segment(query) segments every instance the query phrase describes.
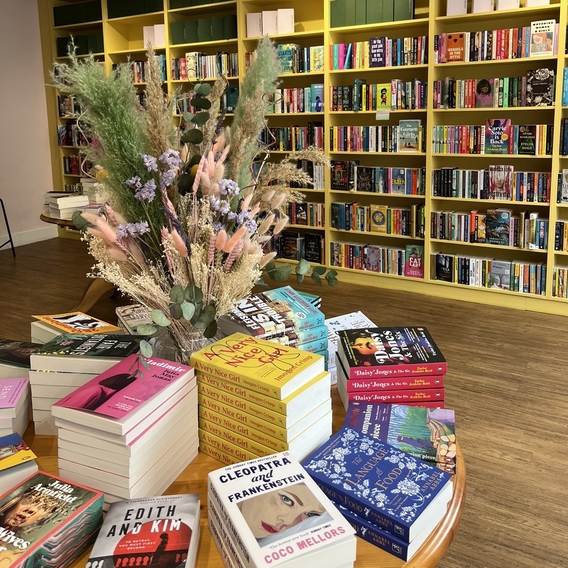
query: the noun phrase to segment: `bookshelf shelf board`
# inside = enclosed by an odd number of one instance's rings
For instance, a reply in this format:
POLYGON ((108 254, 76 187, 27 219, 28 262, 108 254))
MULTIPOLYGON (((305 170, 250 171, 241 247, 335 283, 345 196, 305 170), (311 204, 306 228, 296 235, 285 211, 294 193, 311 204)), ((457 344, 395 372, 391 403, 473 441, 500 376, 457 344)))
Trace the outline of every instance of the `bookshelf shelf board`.
MULTIPOLYGON (((84 59, 92 56, 97 59, 98 58, 104 58, 104 53, 91 53, 87 54, 77 55, 77 59, 84 59)), ((54 58, 57 61, 65 61, 70 59, 71 58, 67 55, 65 56, 58 56, 54 58)))
POLYGON ((291 78, 306 77, 322 77, 324 74, 323 69, 322 71, 304 72, 305 73, 300 72, 296 73, 286 73, 279 76, 280 79, 284 79, 287 80, 291 78))
POLYGON ((388 71, 392 74, 396 74, 398 71, 422 69, 427 70, 428 66, 427 64, 420 64, 416 65, 412 65, 390 66, 383 67, 365 68, 353 69, 335 70, 331 70, 327 72, 331 75, 346 75, 360 73, 367 73, 386 72, 388 71))
POLYGON ((117 17, 118 18, 110 18, 107 20, 108 24, 113 25, 117 24, 119 25, 138 28, 141 26, 153 25, 157 23, 164 23, 164 11, 156 12, 117 17))
POLYGON ((407 152, 408 153, 388 152, 366 152, 362 151, 358 152, 354 151, 338 151, 330 150, 329 154, 337 155, 350 156, 348 155, 369 157, 374 156, 379 156, 396 157, 397 161, 400 158, 413 158, 420 157, 424 158, 426 155, 425 153, 407 152))
POLYGON ((555 249, 554 254, 560 256, 568 257, 568 251, 556 251, 555 249))
POLYGON ((433 113, 463 113, 464 111, 471 112, 492 113, 504 111, 505 112, 522 112, 547 111, 554 112, 554 106, 546 106, 524 107, 518 106, 516 107, 493 107, 471 108, 440 109, 433 109, 433 113))
MULTIPOLYGON (((269 36, 271 40, 277 44, 280 43, 292 43, 298 40, 310 39, 314 38, 320 40, 323 44, 324 34, 324 29, 316 29, 283 34, 275 34, 269 36)), ((251 44, 256 45, 262 38, 259 36, 255 37, 251 37, 243 38, 243 41, 248 48, 251 44)))
MULTIPOLYGON (((409 36, 415 35, 421 30, 427 33, 428 29, 428 21, 427 17, 420 17, 410 20, 401 20, 392 22, 378 23, 355 26, 334 27, 329 30, 333 40, 337 36, 349 36, 367 34, 370 38, 375 35, 392 37, 396 37, 400 32, 404 32, 404 35, 409 36)), ((415 14, 418 16, 421 14, 415 14)))
POLYGON ((517 18, 519 17, 530 18, 534 20, 542 20, 559 16, 560 3, 541 6, 526 7, 507 10, 498 10, 490 12, 472 13, 456 16, 440 16, 435 18, 436 22, 443 24, 468 24, 472 22, 483 22, 499 20, 510 21, 512 17, 517 18))
MULTIPOLYGON (((116 50, 108 52, 108 57, 121 56, 134 56, 139 57, 144 60, 148 59, 147 58, 147 49, 141 47, 137 48, 116 50)), ((157 55, 161 54, 165 54, 165 47, 161 47, 153 49, 157 55)))
MULTIPOLYGON (((169 81, 173 84, 184 85, 193 85, 200 82, 207 81, 216 81, 219 77, 207 77, 203 78, 190 79, 180 80, 175 80, 169 81)), ((240 77, 225 77, 229 81, 233 80, 238 80, 240 77)))
POLYGON ((548 208, 550 205, 549 203, 539 202, 516 201, 502 200, 474 199, 476 198, 447 197, 433 196, 430 199, 438 201, 453 202, 497 205, 502 206, 508 205, 538 207, 548 208))
POLYGON ((427 109, 399 109, 395 110, 385 109, 380 109, 376 110, 354 111, 330 111, 330 115, 345 116, 354 116, 361 115, 376 116, 377 113, 384 114, 386 113, 391 114, 409 114, 420 113, 422 114, 427 112, 427 109))
POLYGON ((329 267, 339 272, 345 272, 359 274, 366 274, 370 275, 409 281, 423 281, 424 279, 415 278, 411 278, 400 275, 378 272, 367 270, 357 269, 332 265, 329 267))
POLYGON ((561 208, 566 209, 568 208, 568 203, 556 203, 557 207, 561 208))
POLYGON ((235 39, 229 39, 212 41, 204 42, 191 43, 175 44, 171 46, 171 49, 182 48, 188 51, 188 47, 192 51, 201 51, 202 48, 215 47, 223 48, 223 52, 227 46, 237 46, 238 39, 234 38, 235 39))
POLYGON ((68 174, 64 173, 63 175, 66 177, 79 178, 83 177, 83 175, 75 174, 68 174))
POLYGON ((450 68, 468 66, 493 66, 506 64, 508 66, 518 64, 535 64, 540 65, 543 61, 545 65, 552 65, 556 63, 558 57, 554 56, 552 57, 537 57, 521 58, 505 59, 481 61, 463 62, 465 61, 455 61, 437 64, 437 70, 441 70, 446 68, 450 68))
POLYGON ((403 235, 388 233, 381 233, 368 231, 364 231, 339 229, 334 228, 330 227, 331 231, 344 234, 351 235, 355 234, 360 235, 378 237, 383 238, 396 239, 418 241, 422 241, 425 239, 421 237, 413 237, 409 235, 403 235))
POLYGON ((450 157, 454 158, 459 157, 457 158, 490 159, 519 159, 542 160, 551 160, 552 156, 550 155, 534 155, 512 154, 464 154, 456 153, 452 154, 448 153, 443 154, 441 153, 433 153, 431 157, 436 158, 441 157, 446 158, 450 157))
POLYGON ((462 246, 486 249, 495 249, 527 253, 547 254, 547 249, 532 249, 501 245, 486 243, 472 243, 464 241, 457 241, 440 239, 430 238, 431 242, 442 244, 462 246))
POLYGON ((190 16, 212 12, 216 12, 220 10, 228 12, 230 8, 235 9, 237 5, 236 0, 235 1, 217 2, 195 6, 184 7, 168 10, 168 14, 173 15, 179 15, 190 16))
POLYGON ((73 24, 69 24, 58 26, 53 26, 53 31, 64 31, 83 30, 89 28, 93 28, 95 27, 100 28, 104 22, 101 20, 94 20, 96 21, 85 22, 73 24))

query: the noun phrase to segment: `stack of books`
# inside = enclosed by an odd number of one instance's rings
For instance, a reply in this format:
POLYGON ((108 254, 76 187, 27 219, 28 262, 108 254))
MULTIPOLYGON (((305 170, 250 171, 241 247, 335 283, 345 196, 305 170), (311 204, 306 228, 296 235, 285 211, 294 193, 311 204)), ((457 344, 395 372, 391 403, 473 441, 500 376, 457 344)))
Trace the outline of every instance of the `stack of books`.
POLYGON ((30 356, 42 345, 39 343, 26 342, 7 339, 0 339, 0 379, 27 377, 30 366, 30 356))
POLYGON ((325 444, 301 463, 325 494, 337 505, 344 507, 340 510, 356 530, 359 536, 406 561, 410 560, 444 516, 453 493, 452 475, 390 445, 351 428, 344 426, 325 444))
POLYGON ((338 509, 310 477, 304 468, 287 451, 223 468, 208 474, 208 520, 210 531, 225 565, 251 567, 279 566, 285 568, 303 568, 307 566, 333 568, 352 567, 356 556, 356 540, 353 529, 338 509))
POLYGON ((38 471, 38 467, 35 454, 27 445, 19 434, 15 433, 0 438, 0 495, 2 495, 16 486, 24 480, 38 471))
POLYGON ((276 342, 321 355, 328 361, 328 332, 325 323, 325 316, 316 305, 319 297, 310 295, 310 297, 296 291, 290 285, 275 289, 253 294, 242 300, 227 314, 220 317, 218 323, 220 332, 225 336, 238 332, 247 334, 251 336, 276 342))
POLYGON ((332 385, 337 383, 337 368, 338 364, 336 360, 336 353, 339 340, 338 331, 340 330, 366 328, 367 326, 376 327, 376 324, 372 321, 360 311, 357 311, 326 319, 325 324, 328 329, 328 348, 329 356, 327 368, 331 375, 331 381, 332 385))
POLYGON ((89 205, 89 199, 87 195, 74 194, 72 195, 53 197, 54 196, 45 197, 45 201, 47 206, 46 211, 50 217, 57 219, 71 220, 75 211, 80 211, 84 208, 89 205))
POLYGON ((324 370, 324 360, 322 356, 236 332, 192 354, 189 362, 196 369, 199 395, 199 428, 200 450, 224 463, 233 463, 288 450, 298 459, 302 459, 330 437, 332 426, 332 417, 329 373, 324 370))
POLYGON ((128 356, 139 351, 140 337, 107 334, 91 335, 61 334, 41 346, 30 358, 29 378, 31 387, 33 420, 36 434, 45 435, 56 435, 57 431, 51 412, 51 406, 65 396, 128 356))
POLYGON ((32 316, 38 321, 31 322, 31 336, 32 342, 45 343, 63 333, 68 333, 86 335, 107 334, 105 333, 119 334, 123 332, 121 328, 98 319, 79 311, 60 314, 32 316))
POLYGON ((23 436, 30 422, 31 399, 29 383, 29 378, 24 378, 4 379, 0 381, 0 436, 4 436, 15 433, 23 436))
POLYGON ((337 355, 338 369, 338 377, 337 388, 346 410, 350 401, 392 403, 433 407, 443 407, 445 398, 444 379, 447 368, 447 361, 425 327, 370 327, 363 329, 340 330, 337 355))
POLYGON ((198 548, 200 528, 200 502, 198 494, 160 496, 116 502, 110 506, 87 563, 88 567, 121 566, 144 566, 193 568, 198 548))
POLYGON ((121 500, 152 496, 164 492, 195 457, 198 451, 197 422, 197 391, 194 370, 188 366, 156 358, 142 358, 134 353, 51 406, 57 428, 59 473, 74 481, 96 488, 105 493, 105 505, 121 500))

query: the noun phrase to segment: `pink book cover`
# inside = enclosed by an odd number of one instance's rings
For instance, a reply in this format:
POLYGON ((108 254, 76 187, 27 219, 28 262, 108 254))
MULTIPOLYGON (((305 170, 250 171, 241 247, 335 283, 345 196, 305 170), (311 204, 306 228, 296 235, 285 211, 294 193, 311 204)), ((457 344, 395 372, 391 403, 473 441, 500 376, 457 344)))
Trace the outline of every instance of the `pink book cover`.
POLYGON ((17 378, 15 379, 4 379, 0 381, 0 417, 15 417, 15 409, 21 397, 25 394, 27 386, 29 382, 29 378, 17 378))
POLYGON ((142 365, 138 354, 132 354, 54 404, 55 407, 69 408, 93 412, 95 414, 114 419, 122 419, 135 411, 163 390, 192 371, 192 367, 157 358, 145 358, 149 370, 142 365))
POLYGON ((349 401, 354 401, 378 403, 395 403, 400 404, 417 403, 444 400, 444 388, 440 389, 429 389, 419 390, 397 391, 379 391, 357 392, 349 392, 348 397, 349 401))
POLYGON ((444 385, 444 375, 428 375, 424 376, 387 378, 355 379, 346 380, 346 391, 350 393, 355 392, 382 391, 390 391, 414 389, 419 389, 442 388, 444 385))

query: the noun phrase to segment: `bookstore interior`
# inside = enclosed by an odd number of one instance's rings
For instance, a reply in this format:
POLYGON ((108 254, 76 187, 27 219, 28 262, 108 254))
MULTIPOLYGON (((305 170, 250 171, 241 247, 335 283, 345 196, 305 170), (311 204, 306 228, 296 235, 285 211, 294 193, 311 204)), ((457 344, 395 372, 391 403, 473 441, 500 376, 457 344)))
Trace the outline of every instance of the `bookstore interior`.
POLYGON ((452 409, 444 407, 447 361, 429 330, 418 325, 380 327, 359 310, 326 319, 319 295, 296 290, 288 284, 290 275, 333 286, 342 281, 550 314, 568 315, 568 5, 560 0, 226 0, 38 0, 54 187, 44 195, 42 219, 58 225, 60 237, 85 238, 99 278, 133 299, 116 310, 116 325, 80 311, 32 316, 29 342, 0 339, 0 524, 0 561, 10 566, 269 567, 436 567, 452 541, 464 507, 466 474, 452 409), (188 467, 194 472, 182 495, 168 491, 188 467), (260 277, 283 284, 252 292, 260 277), (31 419, 34 435, 30 446, 24 438, 31 419))

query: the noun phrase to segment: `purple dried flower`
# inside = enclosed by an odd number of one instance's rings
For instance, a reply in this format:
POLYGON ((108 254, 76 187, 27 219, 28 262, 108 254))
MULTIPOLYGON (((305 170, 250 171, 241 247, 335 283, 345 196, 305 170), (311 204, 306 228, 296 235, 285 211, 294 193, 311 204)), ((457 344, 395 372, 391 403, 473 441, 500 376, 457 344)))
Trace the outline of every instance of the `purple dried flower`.
POLYGON ((139 187, 135 193, 134 197, 140 201, 144 200, 150 202, 154 199, 155 195, 156 187, 157 187, 155 182, 153 179, 149 179, 142 187, 139 187))
POLYGON ((142 159, 144 164, 149 172, 152 171, 158 172, 158 166, 156 158, 150 155, 148 155, 142 154, 142 159))
POLYGON ((164 189, 168 187, 172 184, 175 179, 176 175, 175 171, 170 169, 165 171, 160 174, 160 189, 164 189))
POLYGON ((161 162, 167 165, 171 168, 175 168, 180 165, 182 161, 179 156, 179 152, 173 149, 169 149, 162 154, 159 158, 161 162))
POLYGON ((137 189, 141 188, 141 179, 139 176, 135 176, 131 178, 127 180, 126 179, 125 185, 130 188, 137 189))
POLYGON ((120 224, 116 229, 116 234, 118 239, 123 239, 129 237, 133 237, 140 236, 150 231, 147 221, 143 221, 138 223, 132 223, 120 224))
POLYGON ((241 191, 237 183, 232 180, 228 179, 223 179, 219 181, 219 185, 220 193, 223 195, 235 196, 241 191))

